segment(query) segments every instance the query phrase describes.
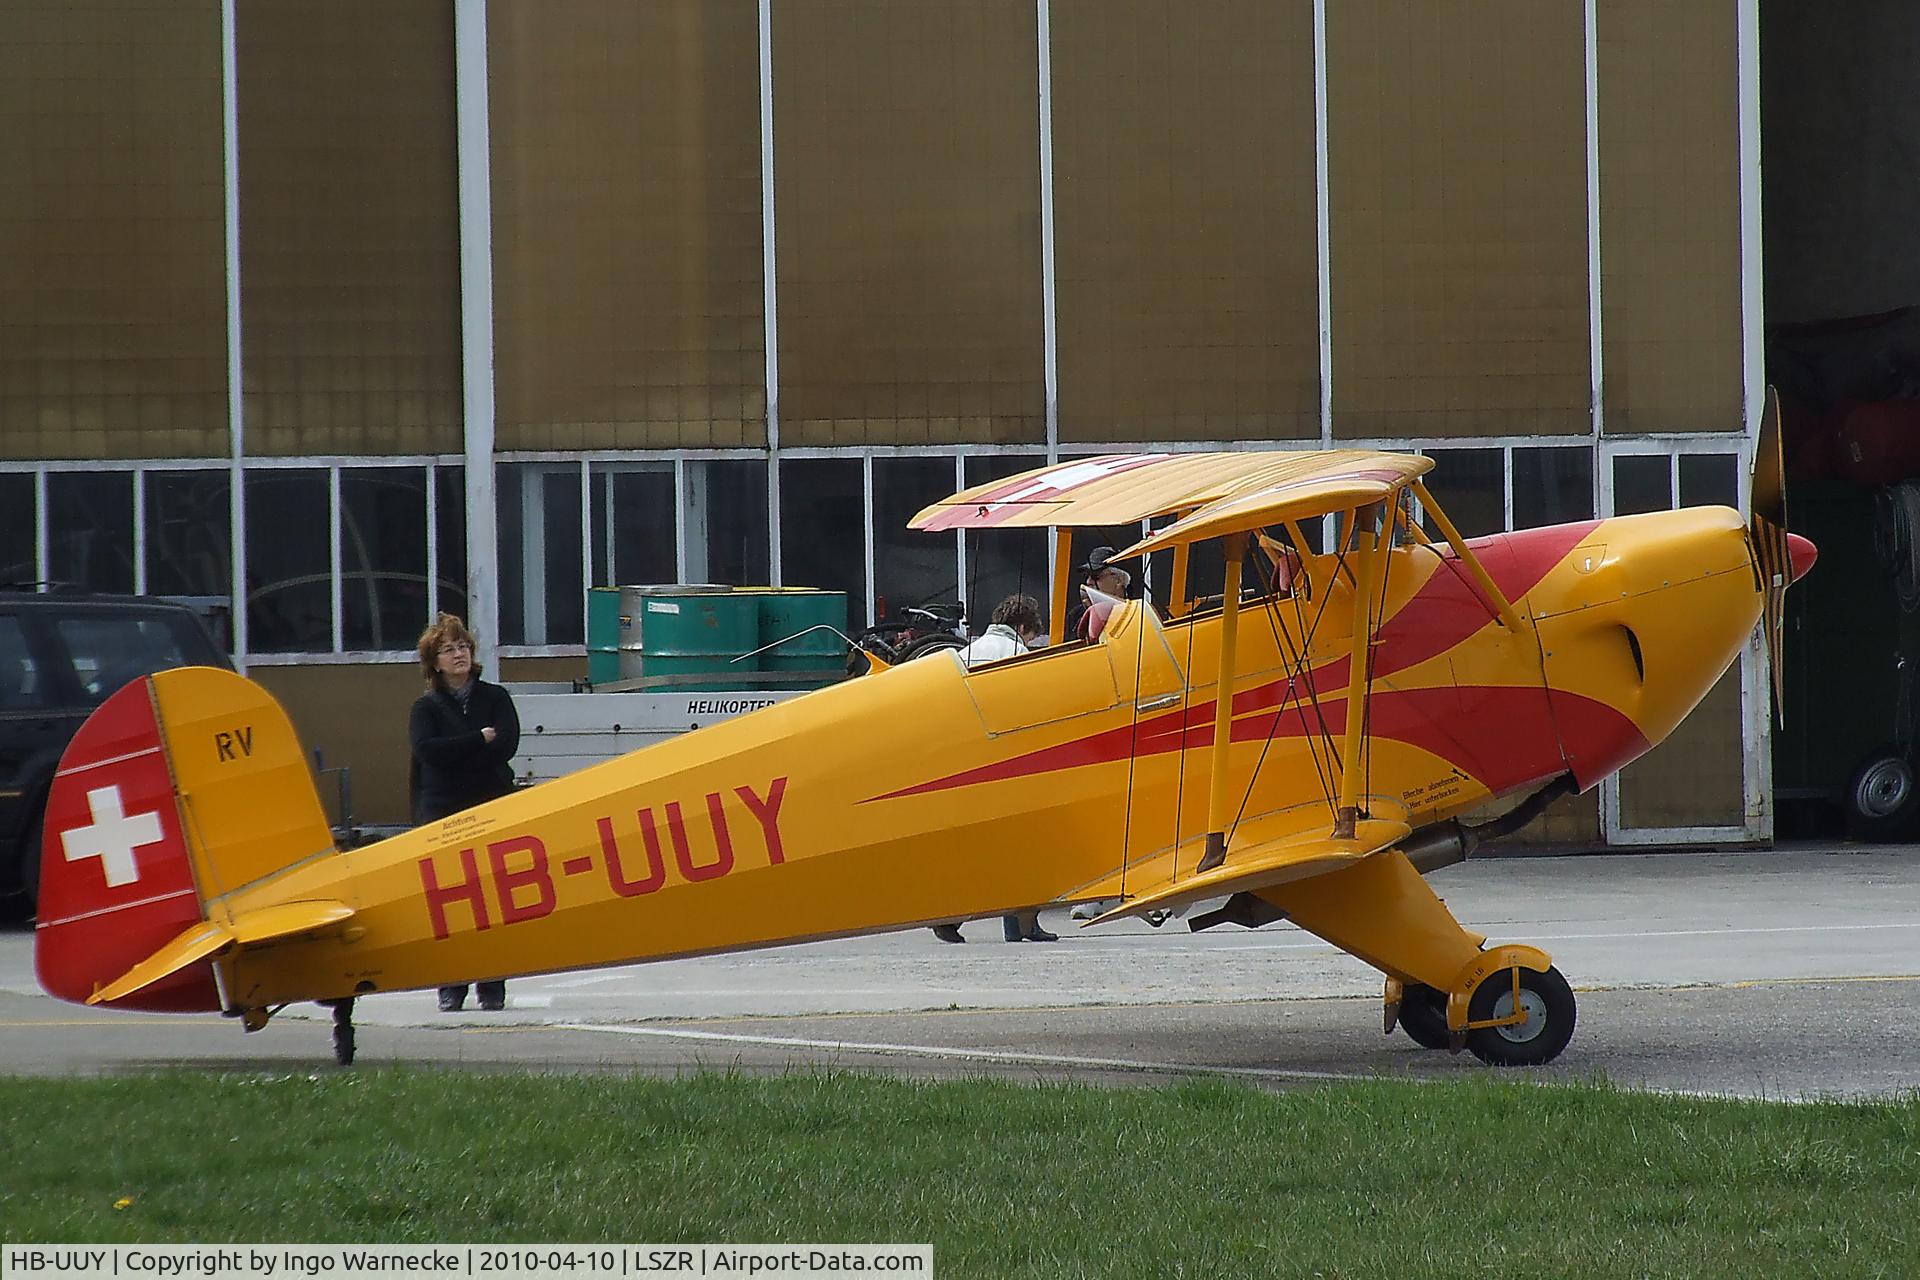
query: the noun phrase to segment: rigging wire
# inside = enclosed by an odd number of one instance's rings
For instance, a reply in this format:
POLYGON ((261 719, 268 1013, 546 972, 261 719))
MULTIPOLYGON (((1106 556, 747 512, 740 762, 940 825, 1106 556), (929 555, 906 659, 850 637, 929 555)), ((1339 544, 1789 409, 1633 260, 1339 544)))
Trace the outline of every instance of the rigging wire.
MULTIPOLYGON (((1276 706, 1266 736, 1229 831, 1235 829, 1241 821, 1267 754, 1276 737, 1281 718, 1296 680, 1310 688, 1310 683, 1304 680, 1304 658, 1327 604, 1327 598, 1323 597, 1311 628, 1303 639, 1301 650, 1297 653, 1277 622, 1278 602, 1275 585, 1277 578, 1261 568, 1260 558, 1255 557, 1255 574, 1263 579, 1263 590, 1267 592, 1265 613, 1275 638, 1277 651, 1283 647, 1292 666, 1286 680, 1286 695, 1276 695, 1276 706)), ((1334 801, 1330 771, 1322 771, 1320 758, 1310 735, 1307 739, 1317 775, 1331 811, 1334 801)))

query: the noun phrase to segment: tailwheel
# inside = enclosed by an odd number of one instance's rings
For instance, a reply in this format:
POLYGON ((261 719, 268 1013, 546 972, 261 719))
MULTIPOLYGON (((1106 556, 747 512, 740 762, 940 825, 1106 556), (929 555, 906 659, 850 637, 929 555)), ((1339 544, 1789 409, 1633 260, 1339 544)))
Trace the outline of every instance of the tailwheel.
POLYGON ((1447 1023, 1445 994, 1430 986, 1418 983, 1407 983, 1403 988, 1397 1017, 1400 1028, 1420 1047, 1431 1050, 1449 1048, 1449 1031, 1447 1023))
POLYGON ((332 1038, 335 1060, 338 1065, 347 1066, 352 1064, 356 1053, 355 1032, 352 1018, 354 999, 349 997, 324 1003, 330 1004, 333 1012, 333 1029, 332 1038))
POLYGON ((1474 991, 1469 1004, 1469 1022, 1495 1021, 1507 1018, 1516 1012, 1514 977, 1518 975, 1518 1011, 1525 1015, 1522 1020, 1508 1025, 1475 1027, 1467 1033, 1467 1048, 1482 1061, 1494 1066, 1534 1066, 1552 1061, 1565 1048, 1574 1031, 1577 1005, 1569 984, 1555 966, 1541 972, 1523 968, 1503 970, 1486 976, 1474 991))

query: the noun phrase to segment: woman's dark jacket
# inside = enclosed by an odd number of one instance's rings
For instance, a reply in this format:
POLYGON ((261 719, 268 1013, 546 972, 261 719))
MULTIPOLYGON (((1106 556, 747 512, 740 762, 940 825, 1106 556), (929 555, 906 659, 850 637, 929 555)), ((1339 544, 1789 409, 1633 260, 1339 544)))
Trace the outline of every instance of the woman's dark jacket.
POLYGON ((465 712, 452 694, 437 686, 420 697, 412 706, 409 723, 412 763, 410 778, 413 821, 418 824, 442 818, 510 792, 514 788, 510 762, 520 741, 520 725, 509 693, 501 686, 476 679, 465 712), (492 743, 485 742, 481 729, 492 726, 498 735, 492 743))

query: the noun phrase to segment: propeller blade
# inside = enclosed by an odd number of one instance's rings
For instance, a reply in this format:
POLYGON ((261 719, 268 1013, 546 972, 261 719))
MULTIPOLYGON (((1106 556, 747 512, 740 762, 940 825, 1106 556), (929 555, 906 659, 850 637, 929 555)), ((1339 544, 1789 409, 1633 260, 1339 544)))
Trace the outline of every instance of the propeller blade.
POLYGON ((1788 534, 1781 428, 1781 408, 1777 390, 1768 387, 1750 476, 1749 503, 1752 539, 1760 569, 1763 602, 1762 627, 1768 653, 1774 709, 1777 722, 1784 727, 1784 609, 1786 588, 1811 564, 1812 544, 1788 534), (1801 543, 1803 566, 1795 566, 1795 542, 1801 543))
POLYGON ((1780 402, 1777 391, 1769 386, 1766 393, 1760 432, 1756 445, 1750 477, 1749 507, 1752 517, 1763 518, 1784 530, 1787 526, 1780 402))

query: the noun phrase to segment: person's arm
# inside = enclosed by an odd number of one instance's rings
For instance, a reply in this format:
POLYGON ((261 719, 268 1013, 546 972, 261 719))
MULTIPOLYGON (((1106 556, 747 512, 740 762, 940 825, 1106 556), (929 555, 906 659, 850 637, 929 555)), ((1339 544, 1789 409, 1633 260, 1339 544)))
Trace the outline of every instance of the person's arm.
POLYGON ((511 696, 504 688, 500 688, 497 707, 492 726, 495 730, 495 738, 487 747, 490 757, 502 764, 508 764, 517 751, 521 730, 517 715, 511 696))
POLYGON ((409 738, 412 751, 417 759, 438 766, 457 764, 485 746, 483 735, 478 730, 448 735, 435 733, 439 726, 429 699, 423 698, 416 701, 410 713, 409 738))

